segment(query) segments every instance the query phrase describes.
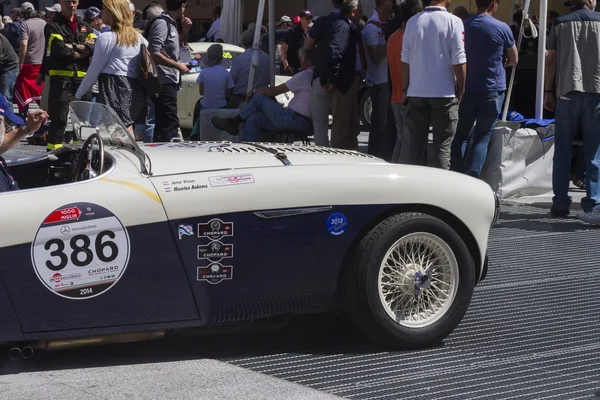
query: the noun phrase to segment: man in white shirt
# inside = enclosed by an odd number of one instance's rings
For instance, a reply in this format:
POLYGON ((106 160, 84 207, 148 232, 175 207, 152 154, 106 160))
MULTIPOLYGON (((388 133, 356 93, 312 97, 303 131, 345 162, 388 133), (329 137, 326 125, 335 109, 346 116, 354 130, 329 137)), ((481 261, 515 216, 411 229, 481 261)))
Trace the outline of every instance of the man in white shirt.
POLYGON ((449 170, 450 164, 450 148, 458 121, 458 104, 464 92, 466 72, 466 56, 464 48, 464 29, 462 20, 446 11, 451 0, 434 1, 420 13, 411 18, 407 23, 403 40, 402 55, 402 77, 404 96, 403 103, 406 107, 406 125, 400 157, 400 163, 421 164, 427 147, 429 127, 433 126, 433 137, 434 153, 427 165, 449 170))
POLYGON ((385 138, 388 116, 388 112, 391 96, 388 80, 388 68, 386 38, 385 34, 387 23, 392 13, 393 0, 375 0, 376 9, 362 30, 362 37, 367 63, 366 84, 369 89, 372 102, 371 126, 368 145, 368 153, 378 157, 383 157, 386 152, 386 142, 385 138))

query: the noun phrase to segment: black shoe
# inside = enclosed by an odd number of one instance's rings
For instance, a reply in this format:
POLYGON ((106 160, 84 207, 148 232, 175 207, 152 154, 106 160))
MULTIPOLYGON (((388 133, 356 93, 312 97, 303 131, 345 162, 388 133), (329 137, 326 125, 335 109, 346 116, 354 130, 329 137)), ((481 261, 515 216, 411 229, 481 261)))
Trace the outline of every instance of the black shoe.
POLYGON ((231 135, 237 136, 239 133, 239 124, 237 124, 230 118, 211 117, 211 122, 213 126, 220 130, 226 131, 231 135))
POLYGON ((555 217, 568 217, 570 213, 570 212, 568 209, 564 210, 565 209, 560 209, 552 205, 551 207, 550 214, 555 217))

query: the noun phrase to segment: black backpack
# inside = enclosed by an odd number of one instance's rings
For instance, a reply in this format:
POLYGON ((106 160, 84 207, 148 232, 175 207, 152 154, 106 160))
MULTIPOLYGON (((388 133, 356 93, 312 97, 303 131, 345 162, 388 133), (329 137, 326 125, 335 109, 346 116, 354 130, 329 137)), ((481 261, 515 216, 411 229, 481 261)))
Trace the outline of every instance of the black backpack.
POLYGON ((145 44, 143 42, 140 47, 139 62, 138 81, 147 94, 151 96, 156 96, 162 92, 162 85, 159 80, 157 67, 145 44))

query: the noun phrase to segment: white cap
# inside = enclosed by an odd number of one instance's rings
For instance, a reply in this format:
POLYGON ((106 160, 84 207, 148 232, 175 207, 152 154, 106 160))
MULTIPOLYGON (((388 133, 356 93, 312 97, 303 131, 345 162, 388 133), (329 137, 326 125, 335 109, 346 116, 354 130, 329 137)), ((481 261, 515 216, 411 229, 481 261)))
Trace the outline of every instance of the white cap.
POLYGON ((133 3, 131 2, 129 2, 129 6, 130 10, 132 13, 135 12, 135 7, 133 3))
POLYGON ((61 7, 60 3, 56 3, 51 7, 45 7, 48 12, 61 12, 61 7))

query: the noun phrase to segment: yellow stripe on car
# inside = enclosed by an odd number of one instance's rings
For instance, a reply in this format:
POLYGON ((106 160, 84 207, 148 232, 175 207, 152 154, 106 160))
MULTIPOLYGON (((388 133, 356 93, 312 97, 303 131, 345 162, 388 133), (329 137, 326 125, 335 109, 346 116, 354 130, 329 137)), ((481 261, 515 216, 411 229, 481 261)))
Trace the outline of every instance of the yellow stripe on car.
POLYGON ((139 185, 129 182, 119 180, 115 180, 104 177, 105 178, 100 178, 103 180, 112 183, 120 184, 131 188, 145 195, 162 205, 160 198, 156 193, 149 190, 139 185))

